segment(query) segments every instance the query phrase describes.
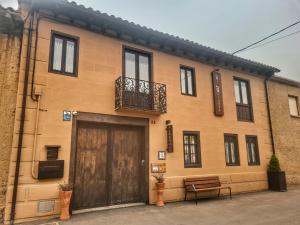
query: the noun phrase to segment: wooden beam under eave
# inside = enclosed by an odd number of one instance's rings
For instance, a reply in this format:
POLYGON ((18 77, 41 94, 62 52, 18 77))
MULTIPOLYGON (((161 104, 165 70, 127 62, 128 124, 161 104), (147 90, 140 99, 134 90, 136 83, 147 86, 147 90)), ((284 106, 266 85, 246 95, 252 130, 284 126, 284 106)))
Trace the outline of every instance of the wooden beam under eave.
POLYGON ((62 21, 70 23, 71 21, 72 23, 72 18, 69 17, 61 14, 56 15, 57 18, 62 21))
POLYGON ((106 28, 104 31, 105 34, 113 37, 117 37, 118 36, 118 32, 112 29, 106 28))
POLYGON ((133 39, 134 38, 130 35, 123 33, 122 33, 118 36, 123 40, 128 41, 132 41, 133 39))
POLYGON ((100 33, 103 32, 103 28, 94 24, 90 24, 89 27, 91 30, 95 31, 100 33))
POLYGON ((87 23, 81 20, 76 19, 74 20, 73 21, 74 24, 82 27, 86 27, 87 25, 87 23))

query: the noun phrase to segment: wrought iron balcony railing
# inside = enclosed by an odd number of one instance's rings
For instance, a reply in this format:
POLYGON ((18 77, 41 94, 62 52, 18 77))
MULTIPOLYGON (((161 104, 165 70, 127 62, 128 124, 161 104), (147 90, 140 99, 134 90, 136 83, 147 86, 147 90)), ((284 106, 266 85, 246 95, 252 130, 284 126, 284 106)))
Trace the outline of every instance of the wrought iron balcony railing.
POLYGON ((122 109, 135 110, 141 110, 155 113, 159 114, 166 113, 167 109, 166 102, 166 85, 158 83, 141 80, 139 80, 122 76, 116 80, 115 85, 115 106, 116 110, 122 109))

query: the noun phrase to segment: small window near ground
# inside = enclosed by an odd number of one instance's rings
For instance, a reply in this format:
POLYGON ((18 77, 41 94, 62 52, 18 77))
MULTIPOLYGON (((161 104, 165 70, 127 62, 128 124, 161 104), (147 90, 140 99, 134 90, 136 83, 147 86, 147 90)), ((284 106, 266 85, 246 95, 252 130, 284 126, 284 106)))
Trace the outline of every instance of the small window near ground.
POLYGON ((260 165, 260 161, 259 154, 258 144, 257 137, 255 136, 246 136, 246 145, 247 151, 248 165, 260 165))
POLYGON ((294 96, 289 96, 289 103, 290 115, 293 116, 299 117, 300 116, 299 113, 298 101, 298 97, 294 96))
POLYGON ((49 71, 52 72, 59 73, 71 76, 77 76, 77 64, 78 64, 77 60, 78 38, 71 37, 62 35, 63 34, 58 34, 53 32, 52 34, 51 43, 50 55, 49 66, 49 71))
POLYGON ((196 87, 195 82, 195 76, 194 69, 181 66, 180 69, 181 88, 181 93, 184 95, 196 96, 196 92, 195 87, 196 87))
POLYGON ((191 167, 201 167, 201 163, 200 146, 200 133, 198 132, 183 132, 183 137, 184 157, 184 166, 188 168, 191 167))
POLYGON ((233 134, 225 134, 224 137, 225 156, 226 160, 226 165, 229 166, 239 166, 240 164, 239 155, 238 142, 237 135, 233 134))

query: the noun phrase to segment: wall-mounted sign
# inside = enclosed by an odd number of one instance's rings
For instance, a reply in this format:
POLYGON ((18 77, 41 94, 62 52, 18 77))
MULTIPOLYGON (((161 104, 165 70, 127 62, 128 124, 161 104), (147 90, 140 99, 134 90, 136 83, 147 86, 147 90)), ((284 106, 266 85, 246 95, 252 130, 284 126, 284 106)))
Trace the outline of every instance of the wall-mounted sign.
POLYGON ((158 151, 158 160, 166 160, 166 152, 164 151, 158 151))
POLYGON ((169 124, 168 123, 166 128, 167 134, 167 152, 171 153, 171 151, 172 153, 174 149, 173 148, 173 125, 169 124))
POLYGON ((216 116, 222 116, 224 115, 223 100, 222 88, 221 75, 217 70, 216 70, 212 72, 213 94, 214 98, 214 112, 216 116))
POLYGON ((152 163, 151 166, 151 172, 154 173, 165 173, 166 171, 166 163, 152 163))
POLYGON ((72 113, 71 111, 64 110, 63 113, 63 121, 71 121, 72 113))

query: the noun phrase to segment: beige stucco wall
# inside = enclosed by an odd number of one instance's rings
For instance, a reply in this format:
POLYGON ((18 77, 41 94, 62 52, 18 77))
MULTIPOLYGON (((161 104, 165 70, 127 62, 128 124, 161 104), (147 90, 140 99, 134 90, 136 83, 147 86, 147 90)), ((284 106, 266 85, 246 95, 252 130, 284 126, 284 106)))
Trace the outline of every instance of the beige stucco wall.
MULTIPOLYGON (((56 144, 62 146, 58 157, 65 160, 64 178, 60 180, 37 181, 31 177, 32 146, 33 138, 36 104, 28 97, 25 126, 24 143, 21 166, 20 184, 18 194, 17 212, 16 217, 17 221, 55 216, 59 213, 58 184, 68 181, 72 122, 62 122, 62 110, 80 111, 107 114, 149 118, 150 152, 150 163, 158 162, 157 157, 157 151, 166 149, 166 143, 165 120, 171 120, 174 127, 174 153, 167 154, 167 166, 165 200, 172 201, 183 199, 182 179, 186 176, 207 175, 215 174, 220 176, 222 180, 230 183, 235 193, 239 192, 263 190, 267 188, 266 175, 266 166, 272 152, 271 147, 263 79, 232 71, 221 69, 223 85, 224 107, 225 113, 224 117, 215 117, 213 111, 213 96, 210 72, 215 68, 208 65, 134 45, 71 26, 41 20, 38 43, 36 71, 36 85, 42 88, 40 120, 38 126, 37 157, 43 161, 46 157, 45 145, 56 144), (122 44, 153 52, 153 73, 155 82, 167 84, 167 97, 168 113, 158 116, 139 113, 117 112, 114 108, 115 92, 115 81, 122 73, 122 44), (80 37, 79 52, 79 73, 77 78, 52 73, 48 73, 48 64, 51 29, 80 37), (255 123, 237 122, 233 83, 233 76, 238 76, 250 80, 255 123), (183 130, 192 131, 200 131, 202 164, 202 168, 184 168, 182 134, 183 130), (192 97, 181 95, 180 87, 179 68, 180 63, 195 68, 196 75, 197 97, 192 97), (233 133, 238 134, 239 149, 241 166, 227 167, 225 163, 224 142, 224 133, 233 133), (248 166, 247 161, 245 134, 258 136, 261 166, 248 166), (37 213, 38 200, 52 199, 56 202, 54 211, 50 213, 37 213)), ((11 194, 16 153, 17 149, 13 148, 7 198, 6 220, 9 220, 11 194)), ((20 86, 17 103, 17 116, 20 112, 22 84, 24 79, 25 57, 23 50, 20 77, 20 86)), ((152 204, 156 199, 153 178, 150 183, 149 200, 152 204)), ((17 145, 19 121, 16 120, 14 135, 13 147, 17 145)))
POLYGON ((272 123, 276 154, 278 156, 282 169, 282 170, 286 171, 287 180, 288 184, 300 184, 300 118, 290 116, 288 97, 289 95, 296 96, 300 99, 300 88, 280 83, 273 81, 269 81, 268 86, 270 103, 270 107, 272 123))
POLYGON ((2 34, 0 32, 0 116, 0 183, 0 224, 3 218, 2 216, 5 204, 5 199, 9 167, 10 159, 10 155, 12 147, 12 143, 16 102, 17 89, 18 79, 19 58, 20 38, 14 35, 2 34))

